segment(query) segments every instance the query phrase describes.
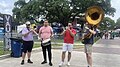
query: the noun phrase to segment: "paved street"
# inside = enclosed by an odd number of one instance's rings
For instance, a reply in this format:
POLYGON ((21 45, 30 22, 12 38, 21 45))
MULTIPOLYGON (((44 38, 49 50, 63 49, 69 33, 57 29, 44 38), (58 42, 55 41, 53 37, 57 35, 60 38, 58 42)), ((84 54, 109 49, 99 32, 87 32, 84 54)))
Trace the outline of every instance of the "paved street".
MULTIPOLYGON (((120 39, 118 38, 113 39, 115 40, 107 40, 103 39, 99 40, 95 45, 94 43, 93 54, 93 67, 119 67, 120 65, 120 41, 119 43, 120 39)), ((2 60, 0 60, 0 67, 49 67, 49 65, 47 64, 43 65, 39 64, 42 62, 42 52, 39 50, 35 51, 37 52, 33 52, 32 59, 34 63, 35 64, 31 64, 25 63, 25 65, 20 65, 21 58, 9 58, 2 60)), ((71 66, 69 67, 87 67, 86 64, 87 66, 85 55, 83 51, 85 49, 76 49, 78 50, 74 50, 72 56, 71 62, 71 66)), ((52 50, 53 54, 53 65, 54 63, 53 67, 58 67, 58 65, 60 62, 61 50, 59 49, 54 49, 52 50)), ((63 67, 67 67, 65 64, 63 67)))
POLYGON ((94 45, 94 52, 100 53, 111 54, 119 54, 120 56, 120 39, 118 38, 113 39, 115 40, 107 40, 103 39, 98 42, 96 42, 98 43, 94 45))

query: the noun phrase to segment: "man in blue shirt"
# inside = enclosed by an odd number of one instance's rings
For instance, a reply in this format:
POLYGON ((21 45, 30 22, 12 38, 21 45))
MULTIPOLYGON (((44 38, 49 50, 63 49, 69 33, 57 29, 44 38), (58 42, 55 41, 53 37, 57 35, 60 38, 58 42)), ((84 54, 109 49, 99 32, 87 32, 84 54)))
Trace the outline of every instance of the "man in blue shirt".
POLYGON ((92 67, 92 46, 94 43, 94 36, 96 33, 96 31, 95 31, 93 26, 88 24, 86 25, 89 26, 85 28, 87 29, 86 32, 84 39, 84 43, 85 45, 84 46, 87 60, 88 66, 88 67, 92 67))

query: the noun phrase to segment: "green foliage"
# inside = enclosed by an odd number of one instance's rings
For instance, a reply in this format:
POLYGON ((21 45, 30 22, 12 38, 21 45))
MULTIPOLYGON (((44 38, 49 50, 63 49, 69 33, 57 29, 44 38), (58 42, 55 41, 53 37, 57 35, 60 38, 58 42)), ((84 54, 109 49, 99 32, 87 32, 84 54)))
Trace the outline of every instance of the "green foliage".
POLYGON ((72 22, 75 18, 77 16, 81 13, 85 13, 86 9, 91 6, 96 5, 102 7, 105 12, 105 14, 109 15, 114 16, 115 9, 112 7, 111 6, 110 0, 30 0, 29 2, 25 2, 25 0, 17 0, 19 1, 15 2, 15 6, 13 10, 13 15, 16 15, 16 19, 17 21, 21 21, 23 22, 29 20, 33 20, 33 19, 37 22, 39 22, 38 18, 42 17, 40 16, 45 16, 43 17, 49 20, 49 22, 59 22, 63 24, 63 25, 67 25, 65 24, 71 20, 72 22))
POLYGON ((116 28, 120 28, 120 18, 118 18, 116 24, 116 28))
POLYGON ((105 17, 101 23, 100 25, 100 29, 103 30, 113 30, 115 27, 115 21, 108 17, 105 17))

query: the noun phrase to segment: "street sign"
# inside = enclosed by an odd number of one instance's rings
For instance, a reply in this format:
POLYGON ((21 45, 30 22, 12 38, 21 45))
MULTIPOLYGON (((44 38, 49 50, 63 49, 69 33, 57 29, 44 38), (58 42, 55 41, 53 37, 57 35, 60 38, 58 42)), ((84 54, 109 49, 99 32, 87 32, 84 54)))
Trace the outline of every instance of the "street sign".
POLYGON ((11 31, 12 33, 11 29, 12 17, 13 16, 5 14, 3 15, 4 25, 5 34, 4 41, 5 47, 6 49, 10 49, 11 47, 11 39, 10 41, 11 35, 11 31))
POLYGON ((4 22, 5 32, 9 32, 7 33, 11 32, 11 25, 12 17, 9 15, 4 15, 4 22))

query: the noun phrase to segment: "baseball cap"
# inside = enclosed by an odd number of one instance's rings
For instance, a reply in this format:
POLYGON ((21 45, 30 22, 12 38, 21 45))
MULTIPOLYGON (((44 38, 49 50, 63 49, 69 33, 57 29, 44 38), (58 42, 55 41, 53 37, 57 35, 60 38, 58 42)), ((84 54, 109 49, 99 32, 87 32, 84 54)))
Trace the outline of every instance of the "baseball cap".
POLYGON ((28 20, 25 24, 31 24, 28 20))

